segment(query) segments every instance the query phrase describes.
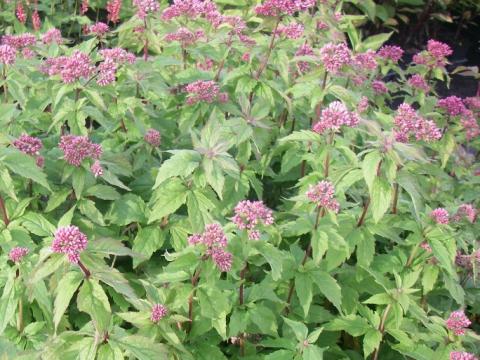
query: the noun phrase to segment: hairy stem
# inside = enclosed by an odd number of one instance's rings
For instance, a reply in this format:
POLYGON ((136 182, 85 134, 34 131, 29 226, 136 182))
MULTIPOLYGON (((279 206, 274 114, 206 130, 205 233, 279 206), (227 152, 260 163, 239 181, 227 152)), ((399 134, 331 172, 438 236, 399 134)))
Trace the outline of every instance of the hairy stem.
POLYGON ((193 325, 193 300, 196 290, 195 288, 198 283, 201 271, 201 267, 198 267, 195 272, 192 278, 191 279, 191 283, 193 287, 192 293, 191 294, 188 300, 188 311, 189 325, 187 329, 188 334, 191 330, 193 325))
POLYGON ((5 226, 8 226, 10 222, 10 220, 8 216, 3 197, 0 196, 0 209, 2 213, 3 221, 5 224, 5 226))
POLYGON ((280 18, 278 18, 275 24, 274 29, 272 33, 270 44, 265 58, 263 62, 262 62, 256 75, 255 74, 255 79, 257 79, 258 80, 265 69, 268 63, 271 54, 275 44, 276 34, 280 22, 280 18))
POLYGON ((86 279, 89 279, 91 275, 91 273, 79 259, 78 264, 80 268, 84 274, 86 279))
POLYGON ((397 214, 397 206, 399 195, 399 185, 400 184, 396 183, 394 185, 394 192, 392 204, 392 211, 391 209, 392 214, 397 214))
MULTIPOLYGON (((381 321, 378 329, 381 333, 383 339, 383 335, 385 331, 385 324, 392 307, 392 305, 390 304, 388 304, 383 313, 381 321)), ((381 341, 378 347, 377 347, 373 356, 373 360, 378 360, 379 353, 381 345, 381 341)))

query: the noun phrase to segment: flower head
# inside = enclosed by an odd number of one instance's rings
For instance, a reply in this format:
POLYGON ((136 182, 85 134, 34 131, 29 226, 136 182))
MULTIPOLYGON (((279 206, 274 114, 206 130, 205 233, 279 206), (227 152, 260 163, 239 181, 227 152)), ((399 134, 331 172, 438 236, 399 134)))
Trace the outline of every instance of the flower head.
POLYGON ((95 160, 91 166, 90 168, 92 173, 94 176, 96 178, 103 175, 103 169, 101 165, 99 160, 95 160))
POLYGON ((187 104, 191 105, 200 102, 204 102, 211 103, 217 99, 219 92, 219 88, 218 84, 214 81, 209 81, 199 80, 194 82, 187 85, 185 89, 189 95, 187 99, 187 104))
POLYGON ((114 23, 114 24, 118 22, 122 5, 122 0, 111 0, 107 3, 106 7, 107 13, 108 13, 107 18, 108 21, 114 23))
POLYGON ((304 27, 302 24, 296 23, 292 23, 285 26, 282 25, 278 27, 278 28, 276 32, 277 35, 282 35, 290 39, 298 39, 303 35, 304 31, 304 27))
POLYGON ((466 109, 462 99, 456 96, 449 96, 449 97, 442 99, 438 101, 437 106, 445 110, 449 115, 453 116, 460 115, 464 113, 466 109))
POLYGON ((105 86, 115 82, 116 78, 117 65, 113 59, 111 58, 107 58, 106 60, 101 63, 98 67, 98 73, 97 84, 101 86, 105 86))
POLYGON ((53 28, 45 32, 41 37, 41 39, 44 44, 56 43, 59 44, 63 42, 62 36, 60 30, 56 29, 57 28, 53 28))
POLYGON ((93 72, 95 68, 88 55, 79 51, 74 51, 71 56, 63 56, 47 59, 43 70, 50 76, 56 75, 60 75, 64 83, 72 83, 82 78, 88 78, 93 72))
POLYGON ((222 227, 218 224, 215 223, 206 225, 203 234, 193 234, 188 239, 189 244, 193 246, 200 244, 202 244, 206 247, 205 255, 212 258, 217 267, 223 272, 229 271, 231 267, 233 258, 232 254, 226 251, 227 243, 227 239, 222 227))
POLYGON ((22 1, 20 1, 17 3, 16 12, 16 16, 19 22, 23 24, 25 24, 27 19, 27 16, 23 7, 22 1))
POLYGON ((335 44, 329 43, 320 48, 320 58, 323 63, 326 70, 327 71, 332 74, 338 74, 342 67, 351 63, 351 52, 345 43, 335 44))
POLYGON ((449 222, 449 214, 447 210, 443 208, 435 208, 430 214, 430 216, 436 223, 441 224, 448 224, 449 222))
POLYGON ((91 143, 87 136, 64 135, 62 136, 59 144, 59 148, 64 152, 64 157, 67 162, 72 165, 77 167, 81 165, 82 161, 87 158, 91 158, 95 160, 99 158, 102 153, 102 149, 101 145, 91 143))
POLYGON ((452 312, 446 322, 446 325, 448 329, 453 331, 456 335, 464 335, 465 333, 466 328, 467 328, 471 325, 471 321, 467 318, 463 310, 458 310, 453 312, 452 312))
POLYGON ((372 83, 372 87, 375 93, 380 94, 388 94, 388 89, 383 81, 378 80, 374 80, 372 83))
POLYGON ((176 32, 170 33, 165 36, 165 40, 169 42, 177 41, 181 43, 183 47, 188 46, 193 44, 205 36, 203 30, 198 30, 194 32, 190 31, 188 28, 182 27, 177 30, 176 32))
POLYGON ((80 14, 83 15, 88 11, 89 7, 89 0, 82 0, 80 8, 80 14))
POLYGON ((345 105, 339 101, 335 101, 331 103, 324 109, 321 112, 319 121, 313 125, 313 131, 321 134, 327 130, 338 131, 342 125, 343 126, 353 127, 359 124, 360 119, 357 113, 349 111, 345 105))
POLYGON ((375 57, 376 53, 372 50, 367 50, 366 52, 357 54, 353 57, 352 63, 354 64, 357 69, 362 70, 372 71, 376 69, 378 65, 375 57))
POLYGON ((26 134, 22 134, 20 137, 13 142, 13 146, 22 152, 29 155, 34 156, 39 155, 39 151, 43 146, 41 140, 37 138, 33 137, 30 136, 26 134))
POLYGON ((149 13, 153 13, 158 11, 159 9, 159 5, 157 1, 158 0, 133 0, 133 6, 134 4, 137 8, 137 15, 140 19, 144 19, 149 13))
POLYGON ((80 254, 87 247, 88 239, 86 235, 80 231, 78 227, 72 225, 65 227, 61 227, 55 232, 55 236, 52 245, 52 251, 58 253, 62 253, 68 256, 68 260, 72 263, 78 263, 80 254))
POLYGON ((35 31, 36 31, 40 30, 41 26, 41 20, 39 14, 37 10, 35 10, 32 14, 31 19, 32 21, 32 25, 35 31))
POLYGON ((430 39, 427 44, 427 50, 434 58, 439 59, 452 55, 453 51, 450 47, 450 46, 442 42, 431 39, 430 39))
POLYGON ((470 223, 474 223, 476 219, 477 215, 477 211, 473 205, 469 204, 461 204, 456 213, 452 218, 453 221, 457 222, 461 220, 461 219, 465 217, 470 223))
POLYGON ((161 143, 161 136, 160 132, 154 129, 148 129, 145 135, 144 136, 144 140, 152 146, 155 147, 159 147, 161 143))
POLYGON ((480 96, 475 96, 477 97, 468 97, 464 99, 464 103, 470 110, 475 111, 480 111, 480 96))
POLYGON ((317 207, 322 207, 332 211, 338 213, 339 209, 339 205, 338 201, 334 198, 335 190, 333 185, 331 182, 323 180, 315 185, 310 185, 309 189, 306 193, 307 198, 312 202, 316 204, 317 207))
POLYGON ((136 58, 134 54, 127 51, 121 48, 117 47, 116 48, 104 49, 100 50, 99 53, 104 59, 105 60, 111 60, 117 64, 122 64, 126 63, 133 64, 136 60, 136 58))
POLYGON ((265 225, 269 225, 273 224, 272 210, 266 207, 262 201, 256 201, 244 200, 239 202, 236 206, 234 210, 235 214, 232 220, 235 225, 240 229, 248 229, 248 234, 250 239, 255 240, 259 238, 259 234, 256 228, 261 222, 265 225))
POLYGON ((440 139, 442 135, 441 131, 433 121, 425 119, 419 115, 417 113, 408 103, 402 103, 398 108, 394 119, 395 131, 394 129, 395 139, 399 142, 408 142, 410 136, 414 134, 417 140, 423 140, 428 142, 440 139))
POLYGON ((15 247, 9 251, 9 259, 14 262, 17 263, 21 261, 21 259, 29 253, 29 249, 24 247, 15 247))
POLYGON ((107 33, 109 30, 109 26, 106 24, 102 22, 97 22, 89 27, 89 32, 95 34, 95 35, 100 37, 107 33))
POLYGON ((466 352, 460 351, 454 351, 450 353, 450 360, 478 360, 478 359, 474 354, 466 352))
POLYGON ((316 5, 316 0, 266 0, 263 4, 256 7, 255 9, 256 13, 260 15, 267 16, 275 17, 286 14, 292 15, 296 12, 300 11, 304 11, 316 5))
POLYGON ((377 53, 377 55, 386 60, 389 60, 393 62, 393 63, 397 63, 402 57, 404 52, 402 48, 398 46, 384 45, 377 53))
POLYGON ((471 140, 479 136, 480 134, 480 127, 474 114, 472 110, 466 109, 462 115, 461 114, 460 122, 463 127, 465 130, 466 134, 466 138, 467 140, 471 140))
POLYGON ((164 305, 160 304, 156 304, 152 307, 150 319, 153 323, 157 323, 158 322, 167 315, 168 311, 166 307, 164 305))
POLYGON ((369 106, 369 101, 368 97, 364 96, 363 96, 359 102, 357 106, 357 109, 358 113, 363 113, 368 110, 369 106))
POLYGON ((408 80, 408 84, 412 87, 416 89, 421 90, 427 92, 431 89, 430 88, 428 84, 424 78, 421 75, 417 74, 413 74, 408 80))
POLYGON ((2 63, 8 65, 12 64, 15 62, 16 54, 15 48, 9 45, 0 45, 0 63, 2 63))
MULTIPOLYGON (((309 56, 314 55, 313 49, 311 47, 308 43, 303 43, 298 49, 295 54, 297 56, 309 56)), ((300 61, 297 63, 299 71, 303 73, 304 73, 310 70, 310 64, 306 61, 300 61)))

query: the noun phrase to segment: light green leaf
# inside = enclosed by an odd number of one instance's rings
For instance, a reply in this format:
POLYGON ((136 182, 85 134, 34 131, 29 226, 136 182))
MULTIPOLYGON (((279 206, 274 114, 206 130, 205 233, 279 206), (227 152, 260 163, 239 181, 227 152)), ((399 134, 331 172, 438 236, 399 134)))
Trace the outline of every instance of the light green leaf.
POLYGON ((110 323, 111 311, 109 302, 106 294, 100 284, 95 279, 90 279, 85 281, 80 289, 77 299, 77 305, 79 310, 88 313, 91 317, 98 331, 103 331, 107 330, 110 323))
POLYGON ((172 151, 173 156, 167 160, 163 162, 158 172, 156 180, 153 189, 157 188, 166 180, 172 177, 180 176, 185 177, 191 174, 199 165, 201 160, 201 156, 197 151, 191 150, 180 150, 178 151, 172 151))
POLYGON ((152 209, 147 223, 151 223, 164 217, 176 211, 179 207, 185 203, 187 196, 187 188, 179 178, 173 178, 155 190, 155 204, 152 209))
POLYGON ((371 207, 373 215, 373 218, 376 223, 380 220, 389 208, 391 204, 392 194, 392 189, 390 185, 387 180, 379 177, 375 177, 372 185, 371 194, 371 207))
POLYGON ((78 271, 70 271, 62 277, 56 289, 56 295, 54 305, 54 312, 53 319, 56 332, 59 323, 67 308, 73 295, 79 286, 83 279, 83 274, 78 271))
POLYGON ((329 274, 323 271, 316 271, 311 273, 313 281, 314 281, 324 296, 337 308, 340 313, 342 313, 342 307, 341 309, 342 301, 342 296, 341 289, 336 280, 329 274))

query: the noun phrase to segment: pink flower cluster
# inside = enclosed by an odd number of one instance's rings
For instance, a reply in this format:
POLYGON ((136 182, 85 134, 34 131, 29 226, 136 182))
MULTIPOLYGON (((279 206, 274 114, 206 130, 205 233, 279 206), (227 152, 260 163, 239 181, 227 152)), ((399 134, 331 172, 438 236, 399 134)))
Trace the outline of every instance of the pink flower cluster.
POLYGON ((399 142, 408 142, 410 135, 415 135, 416 139, 426 141, 428 142, 440 139, 442 135, 441 131, 433 121, 425 119, 417 114, 417 113, 408 103, 403 103, 398 107, 396 115, 394 119, 395 131, 394 129, 395 139, 399 142))
POLYGON ((368 110, 369 106, 369 101, 368 97, 364 96, 360 99, 360 100, 357 106, 357 110, 360 114, 365 112, 368 110))
POLYGON ((314 185, 310 185, 309 189, 306 193, 307 198, 312 202, 316 204, 317 207, 322 207, 332 211, 338 213, 340 206, 338 202, 334 197, 335 191, 333 184, 329 181, 324 180, 314 185))
POLYGON ((278 27, 276 31, 276 35, 282 35, 290 39, 298 39, 303 36, 304 31, 304 27, 302 24, 296 23, 292 23, 285 26, 282 25, 278 27))
POLYGON ((470 223, 474 223, 476 219, 477 215, 477 210, 470 204, 461 204, 456 213, 452 218, 452 220, 456 222, 461 221, 461 219, 465 217, 470 223))
POLYGON ((95 160, 91 166, 90 169, 94 177, 96 178, 103 175, 103 169, 99 160, 95 160))
POLYGON ((14 262, 17 263, 21 261, 21 259, 29 253, 29 249, 24 247, 15 247, 9 251, 9 259, 14 262))
POLYGON ((352 60, 351 57, 351 52, 347 45, 344 43, 337 44, 329 43, 320 48, 320 58, 323 63, 326 70, 327 71, 332 74, 338 74, 341 69, 346 65, 350 64, 352 60))
POLYGON ((475 111, 480 111, 480 97, 478 96, 476 97, 468 97, 464 99, 464 102, 465 104, 470 110, 475 111))
POLYGON ((161 143, 161 136, 160 132, 154 129, 148 129, 145 135, 144 136, 144 140, 148 143, 154 147, 159 147, 161 143))
POLYGON ((91 158, 95 160, 99 158, 102 153, 102 149, 101 145, 97 144, 91 143, 87 136, 64 135, 62 136, 59 144, 59 148, 64 152, 64 157, 67 162, 72 165, 77 167, 81 165, 82 161, 87 158, 91 158))
POLYGON ((153 323, 157 323, 168 314, 168 310, 165 305, 159 304, 154 304, 151 311, 150 319, 153 323))
POLYGON ((114 48, 110 49, 104 49, 99 52, 101 56, 105 59, 97 68, 98 74, 97 83, 101 86, 105 86, 112 83, 116 81, 116 73, 119 65, 129 62, 128 63, 132 64, 136 61, 135 55, 121 48, 114 48))
POLYGON ((263 4, 256 7, 255 10, 257 14, 265 16, 277 17, 278 16, 287 14, 292 16, 295 12, 304 11, 316 5, 316 0, 266 0, 263 4))
POLYGON ((466 331, 466 327, 467 328, 471 325, 471 321, 467 318, 463 310, 458 310, 453 312, 452 312, 446 322, 446 325, 448 329, 453 331, 455 335, 464 335, 466 331))
POLYGON ((221 225, 213 223, 205 226, 205 231, 201 234, 195 234, 189 237, 188 241, 190 245, 203 244, 206 248, 206 255, 212 258, 213 261, 219 269, 220 271, 225 272, 230 271, 232 264, 233 255, 225 250, 227 246, 227 239, 221 225))
POLYGON ((33 137, 30 136, 26 134, 22 134, 20 137, 13 142, 13 146, 22 152, 28 155, 35 156, 39 155, 39 151, 43 146, 41 140, 37 138, 33 137))
POLYGON ((15 48, 11 46, 7 45, 0 45, 0 63, 2 63, 6 65, 10 65, 14 63, 15 62, 16 54, 15 48))
POLYGON ((36 39, 35 35, 28 33, 23 33, 25 34, 15 35, 4 35, 2 38, 2 44, 5 45, 9 45, 14 48, 18 50, 20 50, 26 47, 32 46, 36 44, 36 39))
POLYGON ((474 354, 466 352, 454 351, 450 353, 450 360, 478 360, 478 359, 474 354))
POLYGON ((449 214, 447 210, 443 208, 435 208, 430 214, 430 216, 436 223, 441 224, 448 224, 449 222, 449 214))
POLYGON ((94 72, 95 68, 88 55, 77 50, 70 56, 62 56, 54 58, 50 58, 46 60, 42 70, 50 76, 60 75, 64 83, 72 83, 82 78, 87 78, 94 72))
POLYGON ((205 34, 204 34, 203 30, 197 30, 194 32, 190 31, 188 28, 182 27, 177 30, 176 32, 170 33, 165 36, 165 41, 170 42, 177 41, 181 43, 182 47, 186 47, 195 43, 200 39, 204 38, 205 34))
POLYGON ((106 5, 106 9, 108 14, 106 19, 110 22, 114 23, 114 24, 118 22, 122 5, 122 0, 110 0, 106 5))
POLYGON ((137 15, 140 19, 144 19, 149 13, 153 13, 158 11, 159 9, 159 5, 157 1, 158 0, 133 0, 133 6, 134 4, 137 8, 137 15))
POLYGON ((264 225, 269 225, 273 224, 273 219, 272 210, 266 207, 262 201, 257 201, 243 200, 237 204, 234 210, 235 214, 231 221, 240 229, 247 229, 249 239, 254 240, 258 240, 260 237, 260 232, 256 228, 261 222, 264 225))
POLYGON ((60 30, 56 29, 57 28, 52 28, 46 32, 42 35, 41 39, 44 44, 56 43, 59 44, 63 42, 62 36, 60 30))
POLYGON ((398 61, 402 58, 404 51, 401 47, 397 46, 387 45, 385 45, 378 50, 377 55, 385 60, 389 60, 393 62, 394 63, 398 63, 398 61))
POLYGON ((413 74, 408 80, 408 84, 412 87, 416 89, 421 90, 427 92, 431 89, 430 88, 428 84, 424 78, 421 75, 417 74, 413 74))
POLYGON ((20 23, 25 24, 27 19, 27 16, 23 7, 23 5, 21 1, 17 2, 16 13, 17 18, 20 23))
POLYGON ((32 14, 31 18, 32 20, 32 25, 35 31, 39 31, 41 27, 41 20, 39 14, 37 10, 35 10, 32 14))
POLYGON ((352 63, 358 70, 363 71, 365 70, 372 71, 376 69, 378 65, 376 58, 376 53, 372 50, 365 51, 367 52, 357 54, 353 57, 352 62, 352 63))
POLYGON ((92 33, 99 37, 103 36, 105 34, 109 31, 109 26, 106 24, 102 22, 97 22, 89 27, 88 29, 89 33, 92 33))
POLYGON ((210 81, 198 80, 194 82, 187 85, 185 89, 189 95, 186 101, 188 105, 192 105, 200 102, 204 102, 211 103, 217 99, 221 101, 223 95, 219 94, 219 85, 214 81, 210 81))
POLYGON ((455 264, 460 267, 464 268, 468 270, 471 270, 475 263, 475 268, 479 269, 478 268, 479 265, 480 267, 480 250, 477 250, 477 251, 469 255, 463 254, 459 251, 457 253, 455 259, 455 264))
POLYGON ((320 120, 313 125, 312 129, 316 132, 321 134, 327 130, 338 131, 341 126, 353 127, 359 124, 360 118, 358 114, 354 112, 350 112, 344 104, 339 101, 334 101, 328 105, 328 107, 322 110, 320 116, 320 120))
POLYGON ((168 21, 181 16, 190 19, 194 19, 202 16, 215 27, 217 27, 224 21, 226 17, 222 16, 214 2, 207 0, 204 1, 200 0, 174 0, 173 4, 164 10, 162 14, 162 19, 168 21))
POLYGON ((455 116, 460 115, 464 113, 466 109, 462 99, 456 96, 449 96, 449 97, 442 99, 438 100, 437 106, 443 109, 451 116, 455 116))
POLYGON ((88 11, 89 7, 89 0, 82 0, 80 8, 80 14, 83 15, 88 11))
POLYGON ((388 94, 388 89, 383 81, 378 80, 374 80, 372 83, 372 88, 376 94, 388 94))
MULTIPOLYGON (((296 52, 295 55, 298 56, 310 56, 314 55, 313 49, 311 47, 308 43, 303 43, 296 52)), ((297 65, 300 72, 304 73, 310 70, 310 64, 306 61, 298 61, 297 65)))
POLYGON ((421 52, 413 56, 413 62, 420 65, 425 65, 429 67, 429 68, 445 66, 446 64, 446 57, 450 56, 453 52, 451 48, 446 44, 432 39, 427 42, 427 51, 421 52))
POLYGON ((103 49, 99 51, 99 53, 105 60, 110 59, 114 61, 119 64, 129 63, 132 64, 136 61, 136 58, 134 54, 127 51, 121 48, 117 47, 115 48, 107 49, 103 49))
POLYGON ((70 262, 75 264, 79 262, 79 257, 81 252, 87 248, 88 239, 86 235, 80 231, 78 227, 71 225, 66 227, 60 227, 55 233, 54 239, 52 243, 52 251, 56 253, 61 253, 65 254, 70 262))

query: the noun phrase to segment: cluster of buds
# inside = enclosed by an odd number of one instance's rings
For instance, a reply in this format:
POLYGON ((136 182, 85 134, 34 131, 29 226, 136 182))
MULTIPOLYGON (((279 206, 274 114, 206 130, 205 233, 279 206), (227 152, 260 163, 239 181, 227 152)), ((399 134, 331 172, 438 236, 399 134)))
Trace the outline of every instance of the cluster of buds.
POLYGON ((408 103, 403 103, 398 107, 396 115, 394 119, 395 131, 394 129, 395 139, 400 142, 408 142, 411 135, 415 136, 417 140, 422 140, 428 142, 434 141, 440 139, 442 136, 442 132, 432 120, 428 120, 421 117, 408 103))
POLYGON ((414 55, 413 62, 420 65, 424 65, 431 69, 437 67, 442 67, 446 65, 447 61, 447 57, 453 53, 452 49, 446 44, 432 39, 427 42, 427 50, 414 55))
POLYGON ((260 224, 267 225, 273 224, 273 219, 272 210, 266 207, 262 201, 256 201, 244 200, 237 204, 234 210, 235 214, 231 221, 240 229, 247 229, 249 239, 254 240, 258 240, 260 237, 260 233, 257 228, 260 224))
POLYGON ((40 139, 30 136, 26 134, 22 134, 20 137, 13 142, 13 146, 22 152, 28 155, 35 157, 37 166, 42 167, 44 162, 44 158, 40 155, 40 151, 43 145, 40 139))
POLYGON ((61 253, 66 255, 70 263, 77 264, 79 261, 80 255, 86 248, 88 243, 88 239, 86 235, 80 231, 78 227, 71 225, 72 226, 63 227, 59 228, 55 233, 54 239, 51 247, 53 252, 57 253, 61 253))
POLYGON ((86 136, 66 135, 62 136, 58 147, 64 152, 64 159, 71 165, 78 167, 82 164, 83 160, 90 158, 94 161, 90 169, 95 177, 103 175, 103 170, 98 159, 99 159, 102 153, 102 149, 101 145, 92 143, 86 136))
POLYGON ((468 319, 463 310, 459 310, 452 312, 446 322, 446 325, 448 329, 453 331, 455 335, 464 335, 466 331, 467 328, 471 325, 471 321, 468 319))
POLYGON ((339 130, 341 126, 353 127, 358 125, 360 119, 359 115, 355 112, 349 111, 345 105, 339 101, 334 101, 321 111, 319 121, 314 124, 312 128, 314 132, 321 134, 328 130, 337 131, 339 130))
POLYGON ((312 202, 319 208, 324 208, 332 211, 338 213, 340 206, 338 202, 334 197, 335 193, 335 189, 332 182, 323 180, 325 181, 321 181, 315 185, 310 185, 309 189, 306 193, 307 198, 312 202))
POLYGON ((219 270, 223 272, 227 272, 231 269, 233 256, 232 254, 226 251, 227 243, 227 239, 221 225, 213 223, 205 226, 205 231, 201 234, 195 234, 189 237, 188 240, 189 244, 194 246, 200 244, 204 245, 206 249, 205 256, 211 258, 219 270))

